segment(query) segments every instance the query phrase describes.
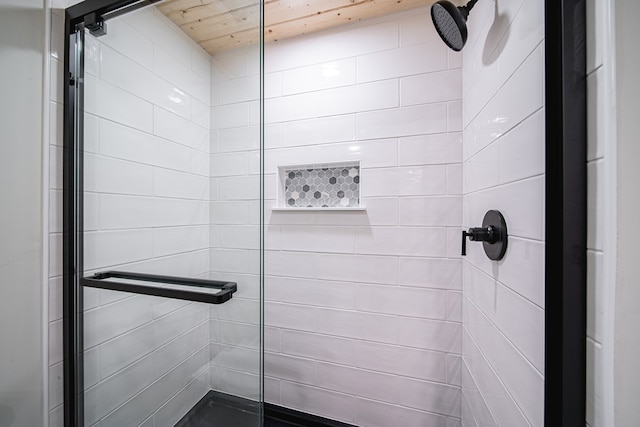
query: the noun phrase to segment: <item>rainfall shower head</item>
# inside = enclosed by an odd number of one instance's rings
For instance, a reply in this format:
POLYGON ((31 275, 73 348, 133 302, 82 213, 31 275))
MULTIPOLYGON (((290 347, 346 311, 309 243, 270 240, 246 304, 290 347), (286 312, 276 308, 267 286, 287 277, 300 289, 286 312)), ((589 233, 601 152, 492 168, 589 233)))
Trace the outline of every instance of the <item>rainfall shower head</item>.
POLYGON ((434 25, 438 33, 442 39, 449 47, 455 51, 460 51, 465 45, 467 38, 467 29, 466 22, 470 11, 478 0, 473 0, 469 1, 466 6, 457 7, 447 0, 441 0, 433 4, 431 8, 431 14, 434 25))

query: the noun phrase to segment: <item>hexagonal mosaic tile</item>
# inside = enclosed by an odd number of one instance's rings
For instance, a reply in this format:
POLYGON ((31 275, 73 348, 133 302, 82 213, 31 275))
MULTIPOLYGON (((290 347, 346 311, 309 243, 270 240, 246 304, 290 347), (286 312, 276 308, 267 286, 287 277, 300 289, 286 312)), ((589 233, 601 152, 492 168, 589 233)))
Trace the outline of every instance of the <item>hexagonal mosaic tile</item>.
POLYGON ((342 207, 360 207, 360 168, 358 164, 352 165, 303 169, 285 169, 285 207, 315 208, 342 207))

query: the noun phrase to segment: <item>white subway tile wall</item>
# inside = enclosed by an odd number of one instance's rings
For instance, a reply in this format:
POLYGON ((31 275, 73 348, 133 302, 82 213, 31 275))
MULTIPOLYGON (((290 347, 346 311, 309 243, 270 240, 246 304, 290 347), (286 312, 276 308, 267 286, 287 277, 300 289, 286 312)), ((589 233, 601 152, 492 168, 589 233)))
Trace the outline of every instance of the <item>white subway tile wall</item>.
MULTIPOLYGON (((98 39, 86 34, 85 130, 85 269, 89 272, 112 269, 192 277, 208 277, 210 267, 210 184, 210 56, 155 9, 147 9, 110 21, 108 34, 98 39)), ((173 425, 210 389, 210 314, 207 305, 88 288, 85 292, 85 422, 89 425, 119 426, 152 423, 156 426, 173 425)), ((61 260, 62 118, 62 10, 54 9, 52 13, 52 93, 51 166, 50 359, 50 419, 52 426, 62 424, 62 298, 61 260)))
POLYGON ((608 20, 613 6, 608 2, 589 0, 586 2, 587 22, 587 120, 588 126, 587 169, 588 191, 587 214, 587 371, 586 421, 588 426, 596 427, 606 425, 613 416, 611 398, 609 404, 605 403, 605 391, 609 386, 613 387, 612 378, 608 384, 606 380, 608 370, 613 368, 606 364, 607 353, 612 354, 613 337, 608 338, 613 332, 608 332, 605 311, 608 298, 607 290, 610 284, 606 282, 604 270, 605 259, 612 256, 605 251, 605 236, 602 232, 607 226, 604 207, 608 197, 605 193, 606 174, 611 172, 615 167, 610 157, 605 156, 606 148, 611 141, 607 139, 611 132, 610 118, 614 107, 607 100, 613 90, 611 81, 606 78, 607 73, 612 73, 612 64, 606 53, 606 40, 614 37, 606 32, 615 30, 609 28, 608 20))
MULTIPOLYGON (((452 234, 457 240, 462 218, 462 142, 460 104, 462 89, 459 55, 450 56, 430 24, 429 11, 426 7, 266 45, 265 50, 265 121, 265 320, 266 324, 265 401, 362 426, 417 425, 460 426, 462 324, 461 320, 461 263, 456 248, 449 248, 452 234), (278 166, 360 161, 361 204, 367 212, 287 212, 271 210, 276 204, 278 166)), ((215 107, 212 123, 218 130, 218 153, 212 155, 223 163, 227 153, 245 154, 257 148, 249 142, 255 130, 244 120, 222 118, 216 125, 215 107)), ((225 191, 224 198, 211 211, 219 224, 247 224, 247 204, 225 191)), ((246 77, 248 66, 239 66, 237 52, 222 62, 230 85, 246 77)), ((246 98, 218 106, 220 111, 249 111, 246 98)))
POLYGON ((462 78, 462 159, 462 215, 464 228, 479 226, 487 209, 499 209, 506 218, 510 237, 505 259, 496 263, 487 259, 481 245, 469 243, 462 267, 462 363, 461 367, 462 403, 461 412, 462 426, 539 426, 544 424, 544 179, 544 2, 540 0, 509 0, 476 4, 468 22, 470 36, 463 53, 462 78))

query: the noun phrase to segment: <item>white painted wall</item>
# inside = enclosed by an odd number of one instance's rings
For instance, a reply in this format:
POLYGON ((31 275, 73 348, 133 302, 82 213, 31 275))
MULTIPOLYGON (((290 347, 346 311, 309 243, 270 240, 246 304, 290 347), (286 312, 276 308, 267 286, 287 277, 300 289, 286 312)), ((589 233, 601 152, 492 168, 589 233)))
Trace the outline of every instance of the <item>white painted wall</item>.
POLYGON ((470 37, 463 53, 463 227, 479 227, 487 209, 500 209, 506 220, 509 233, 509 245, 504 260, 492 263, 485 255, 481 245, 469 243, 467 257, 463 259, 462 426, 542 426, 544 413, 544 146, 544 0, 503 0, 494 2, 478 2, 468 21, 470 37))
POLYGON ((265 46, 266 87, 265 196, 266 201, 265 304, 266 341, 265 368, 265 398, 269 402, 363 426, 416 425, 459 426, 461 324, 459 238, 461 219, 461 57, 448 51, 431 26, 427 8, 421 8, 265 46), (270 210, 276 204, 276 170, 278 166, 361 159, 362 202, 367 212, 279 212, 270 210))
POLYGON ((589 167, 589 249, 588 253, 589 271, 587 405, 587 424, 593 426, 625 426, 639 424, 637 405, 632 397, 638 393, 639 370, 636 363, 640 352, 637 330, 638 316, 635 301, 640 297, 636 284, 637 245, 638 233, 635 226, 636 212, 639 207, 636 184, 639 180, 636 162, 639 152, 636 144, 639 86, 634 76, 640 64, 632 20, 639 12, 637 3, 630 1, 588 1, 588 51, 589 167))
POLYGON ((41 425, 43 417, 44 393, 43 356, 42 267, 42 151, 44 38, 45 6, 43 0, 0 0, 0 90, 3 96, 0 106, 0 180, 3 184, 0 193, 0 424, 6 426, 41 425))
POLYGON ((640 313, 637 306, 640 299, 640 290, 637 271, 639 231, 637 225, 638 212, 640 211, 640 197, 637 186, 640 179, 638 164, 640 157, 640 146, 637 139, 640 132, 638 100, 640 99, 640 84, 637 77, 640 66, 640 52, 637 46, 637 38, 635 19, 640 15, 640 3, 629 0, 615 0, 616 74, 617 149, 618 217, 617 278, 615 312, 615 426, 640 425, 640 412, 633 396, 640 394, 640 370, 637 363, 640 357, 640 336, 637 328, 640 321, 640 313))

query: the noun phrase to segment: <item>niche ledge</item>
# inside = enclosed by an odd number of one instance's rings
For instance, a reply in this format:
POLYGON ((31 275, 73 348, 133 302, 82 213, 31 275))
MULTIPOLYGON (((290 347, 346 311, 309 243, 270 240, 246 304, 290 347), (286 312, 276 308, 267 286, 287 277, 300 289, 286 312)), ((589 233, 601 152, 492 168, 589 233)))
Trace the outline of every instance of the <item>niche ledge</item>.
POLYGON ((272 207, 271 210, 281 212, 307 212, 312 211, 316 212, 320 211, 325 212, 359 212, 366 211, 366 207, 343 207, 345 208, 329 207, 324 208, 322 207, 310 207, 305 208, 285 207, 272 207))

